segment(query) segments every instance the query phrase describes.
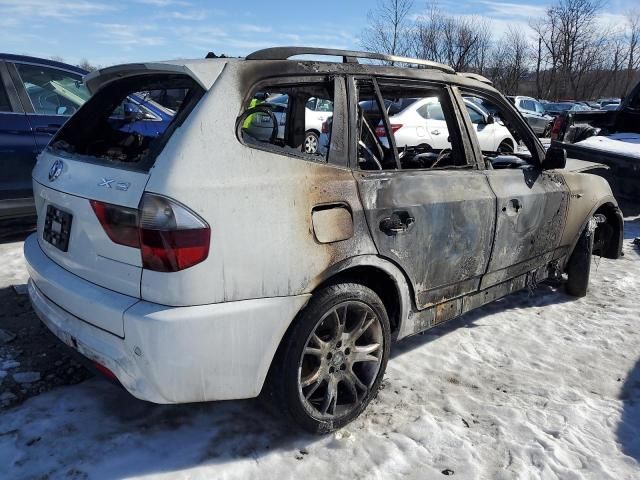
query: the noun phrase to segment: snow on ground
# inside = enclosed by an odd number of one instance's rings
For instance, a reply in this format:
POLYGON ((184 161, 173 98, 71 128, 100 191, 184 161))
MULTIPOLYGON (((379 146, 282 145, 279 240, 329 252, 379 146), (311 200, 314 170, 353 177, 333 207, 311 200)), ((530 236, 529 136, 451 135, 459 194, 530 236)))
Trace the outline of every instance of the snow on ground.
POLYGON ((617 153, 640 159, 640 134, 634 133, 616 133, 608 136, 593 136, 575 143, 578 145, 614 153, 617 153))
POLYGON ((23 248, 23 242, 13 242, 4 244, 0 243, 0 289, 13 285, 26 283, 28 279, 28 274, 24 263, 23 248))
POLYGON ((488 306, 438 330, 398 343, 389 364, 383 390, 361 418, 334 435, 310 436, 263 412, 256 400, 173 406, 159 406, 137 401, 116 386, 99 379, 50 391, 0 415, 0 478, 218 478, 237 479, 260 478, 403 478, 416 479, 443 478, 443 471, 463 479, 640 479, 640 333, 639 328, 640 252, 630 241, 640 234, 640 217, 626 221, 625 257, 616 261, 601 259, 594 263, 589 296, 576 300, 547 285, 530 294, 524 291, 488 306))

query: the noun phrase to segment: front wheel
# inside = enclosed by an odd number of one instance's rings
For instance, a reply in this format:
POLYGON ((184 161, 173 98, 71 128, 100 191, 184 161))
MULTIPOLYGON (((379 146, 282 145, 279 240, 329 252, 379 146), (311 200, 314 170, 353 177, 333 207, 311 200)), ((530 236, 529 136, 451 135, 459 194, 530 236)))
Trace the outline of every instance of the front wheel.
POLYGON ((588 224, 583 231, 567 264, 566 271, 568 278, 566 285, 566 292, 570 295, 577 297, 582 297, 586 296, 589 281, 592 255, 594 242, 594 235, 592 230, 588 224))
POLYGON ((388 317, 382 301, 374 291, 362 285, 349 283, 331 285, 315 294, 297 319, 295 324, 285 339, 271 372, 272 400, 277 410, 284 410, 303 428, 314 433, 327 433, 340 428, 355 419, 376 395, 383 377, 390 350, 390 329, 388 317))

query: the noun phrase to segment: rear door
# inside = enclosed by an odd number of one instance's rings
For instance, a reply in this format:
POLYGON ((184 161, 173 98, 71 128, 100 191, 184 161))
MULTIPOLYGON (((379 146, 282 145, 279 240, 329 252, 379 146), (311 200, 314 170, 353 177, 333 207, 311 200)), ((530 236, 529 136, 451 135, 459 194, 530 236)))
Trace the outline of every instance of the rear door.
POLYGON ((353 104, 351 124, 359 125, 352 143, 352 158, 357 168, 355 172, 368 224, 379 254, 400 266, 406 273, 413 287, 416 305, 421 309, 476 290, 489 262, 494 226, 495 198, 484 176, 477 168, 473 154, 468 155, 458 126, 459 112, 453 108, 447 88, 440 85, 388 80, 380 84, 381 98, 377 98, 374 85, 370 79, 360 79, 353 86, 357 93, 352 100, 353 104), (378 145, 367 133, 366 125, 361 127, 365 120, 357 117, 363 110, 358 105, 375 101, 379 108, 390 98, 424 98, 438 96, 446 129, 445 142, 440 148, 415 146, 408 148, 389 141, 391 129, 387 117, 383 114, 384 133, 379 130, 377 138, 383 133, 388 140, 378 145))
POLYGON ((15 62, 9 65, 9 70, 19 91, 30 124, 33 132, 38 150, 42 150, 48 143, 52 137, 71 115, 75 113, 90 96, 89 92, 82 82, 82 75, 77 72, 40 64, 15 62))
POLYGON ((17 208, 21 208, 26 211, 33 208, 32 201, 31 171, 35 163, 36 149, 31 128, 10 76, 5 62, 0 61, 0 203, 0 216, 3 216, 3 210, 7 215, 15 213, 17 208))

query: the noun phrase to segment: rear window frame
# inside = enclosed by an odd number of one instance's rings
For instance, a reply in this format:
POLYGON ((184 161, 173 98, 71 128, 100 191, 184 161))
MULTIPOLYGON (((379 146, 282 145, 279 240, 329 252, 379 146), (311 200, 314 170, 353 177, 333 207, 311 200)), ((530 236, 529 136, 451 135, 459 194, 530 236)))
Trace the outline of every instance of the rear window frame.
MULTIPOLYGON (((198 104, 207 91, 194 79, 187 74, 165 73, 154 72, 138 74, 123 78, 114 80, 104 85, 92 95, 68 121, 61 127, 48 144, 45 150, 54 155, 81 161, 92 164, 136 172, 148 173, 155 163, 157 158, 173 135, 176 129, 180 127, 198 104), (140 79, 145 77, 173 77, 191 81, 195 93, 183 107, 175 113, 175 118, 161 135, 157 138, 157 142, 149 148, 147 152, 139 162, 130 162, 115 160, 108 160, 100 157, 59 149, 53 145, 60 140, 66 129, 73 125, 74 119, 80 116, 86 110, 92 107, 95 98, 107 89, 112 88, 117 83, 140 79)), ((148 82, 155 81, 151 78, 148 82)))

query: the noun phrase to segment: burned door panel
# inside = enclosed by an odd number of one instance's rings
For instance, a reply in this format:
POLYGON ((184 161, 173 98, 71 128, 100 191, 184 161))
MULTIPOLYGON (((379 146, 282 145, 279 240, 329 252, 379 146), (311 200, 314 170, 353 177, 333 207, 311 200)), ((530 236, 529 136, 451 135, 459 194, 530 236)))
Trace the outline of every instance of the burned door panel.
POLYGON ((525 272, 544 265, 552 258, 555 250, 559 247, 565 223, 569 194, 568 189, 561 175, 531 167, 526 169, 485 171, 497 199, 496 222, 496 234, 488 272, 482 282, 482 288, 501 282, 525 272))
POLYGON ((495 213, 495 198, 483 174, 479 172, 450 170, 432 171, 414 171, 356 173, 361 196, 368 224, 380 255, 389 258, 401 267, 407 274, 413 287, 416 305, 420 309, 477 290, 481 276, 485 273, 489 260, 494 231, 495 213))

